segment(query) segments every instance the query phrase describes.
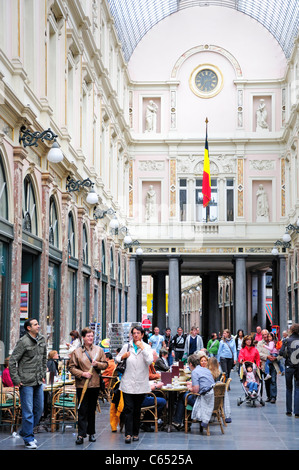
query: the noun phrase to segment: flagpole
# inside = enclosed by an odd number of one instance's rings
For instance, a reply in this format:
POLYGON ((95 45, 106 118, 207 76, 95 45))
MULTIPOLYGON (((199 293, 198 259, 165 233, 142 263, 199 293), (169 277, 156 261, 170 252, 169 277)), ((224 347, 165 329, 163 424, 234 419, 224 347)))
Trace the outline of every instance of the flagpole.
MULTIPOLYGON (((210 222, 210 208, 209 203, 206 207, 206 222, 210 222)), ((208 121, 209 123, 207 116, 205 121, 206 123, 206 137, 207 139, 208 127, 208 121)))

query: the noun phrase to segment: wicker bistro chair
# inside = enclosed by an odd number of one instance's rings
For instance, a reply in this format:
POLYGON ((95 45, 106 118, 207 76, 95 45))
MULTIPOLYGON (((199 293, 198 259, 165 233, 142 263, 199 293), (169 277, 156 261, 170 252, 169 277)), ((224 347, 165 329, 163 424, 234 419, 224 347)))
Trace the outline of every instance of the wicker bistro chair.
POLYGON ((52 402, 51 425, 51 432, 55 431, 61 422, 63 427, 66 423, 66 422, 74 424, 78 423, 77 422, 77 417, 76 394, 76 387, 62 387, 53 394, 52 402))
POLYGON ((158 432, 158 416, 157 403, 157 399, 156 394, 161 394, 162 397, 165 398, 163 391, 159 390, 158 389, 155 393, 151 392, 150 392, 146 394, 154 397, 154 405, 146 407, 142 407, 141 410, 141 417, 140 419, 141 423, 154 423, 155 428, 155 432, 158 432))
MULTIPOLYGON (((210 421, 207 428, 207 435, 210 436, 210 425, 216 424, 220 424, 222 434, 224 434, 224 431, 221 418, 225 417, 224 416, 223 408, 224 396, 226 388, 226 383, 217 382, 214 387, 214 406, 212 416, 216 417, 216 421, 210 421)), ((195 422, 191 418, 192 410, 192 406, 188 404, 187 400, 189 395, 194 395, 198 396, 200 394, 191 392, 186 395, 185 400, 185 431, 187 434, 190 423, 195 422)), ((200 432, 202 432, 204 428, 200 424, 200 432)))
POLYGON ((115 369, 113 373, 111 376, 102 375, 103 378, 108 378, 109 380, 108 385, 106 386, 104 391, 100 391, 99 398, 104 404, 105 399, 111 404, 112 399, 113 391, 115 385, 119 379, 118 376, 118 374, 115 369))
POLYGON ((0 424, 11 425, 11 430, 16 430, 17 427, 21 419, 21 412, 19 392, 16 388, 2 388, 0 395, 0 424))

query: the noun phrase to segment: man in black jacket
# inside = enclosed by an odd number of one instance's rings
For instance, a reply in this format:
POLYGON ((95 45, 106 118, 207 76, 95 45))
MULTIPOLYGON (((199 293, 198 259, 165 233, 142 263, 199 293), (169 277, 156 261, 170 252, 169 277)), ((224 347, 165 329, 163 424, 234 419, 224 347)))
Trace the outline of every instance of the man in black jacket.
POLYGON ((284 340, 280 350, 279 354, 285 357, 285 369, 286 391, 286 413, 288 416, 292 416, 292 407, 293 385, 293 379, 295 383, 294 392, 294 409, 295 417, 299 418, 299 324, 294 323, 290 328, 290 336, 284 340))
POLYGON ((33 428, 38 425, 43 412, 44 402, 43 383, 45 382, 47 358, 46 342, 44 336, 39 334, 40 327, 37 320, 30 318, 24 322, 25 334, 18 341, 12 353, 9 363, 9 369, 12 381, 14 385, 19 387, 22 413, 22 428, 19 434, 23 438, 26 448, 33 449, 37 448, 37 443, 34 437, 33 428))

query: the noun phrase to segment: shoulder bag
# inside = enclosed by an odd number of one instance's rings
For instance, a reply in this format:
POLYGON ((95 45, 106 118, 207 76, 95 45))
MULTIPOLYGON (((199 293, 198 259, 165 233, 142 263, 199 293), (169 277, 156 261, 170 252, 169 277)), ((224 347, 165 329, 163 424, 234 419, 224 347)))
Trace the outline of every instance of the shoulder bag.
MULTIPOLYGON (((118 363, 115 370, 119 373, 122 374, 125 372, 126 368, 126 359, 128 358, 125 358, 125 359, 118 363)), ((130 343, 128 343, 127 347, 127 351, 129 351, 130 345, 130 343)))

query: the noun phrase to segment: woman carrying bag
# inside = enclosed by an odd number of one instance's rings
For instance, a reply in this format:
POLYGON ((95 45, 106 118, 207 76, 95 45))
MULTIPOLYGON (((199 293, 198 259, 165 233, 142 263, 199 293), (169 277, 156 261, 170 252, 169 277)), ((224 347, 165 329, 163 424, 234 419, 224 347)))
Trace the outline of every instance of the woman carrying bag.
POLYGON ((126 367, 121 380, 119 390, 123 392, 125 424, 125 443, 131 443, 132 438, 134 442, 139 440, 140 415, 142 403, 146 394, 150 392, 149 375, 149 367, 153 360, 153 355, 151 347, 142 340, 144 333, 144 329, 140 326, 132 327, 132 335, 133 339, 129 342, 129 349, 128 345, 124 345, 120 352, 116 357, 116 362, 120 362, 126 360, 126 367))
POLYGON ((231 334, 230 330, 225 329, 221 340, 219 346, 217 357, 218 361, 220 364, 222 372, 226 374, 226 379, 230 378, 230 372, 237 360, 237 353, 235 341, 231 334))

